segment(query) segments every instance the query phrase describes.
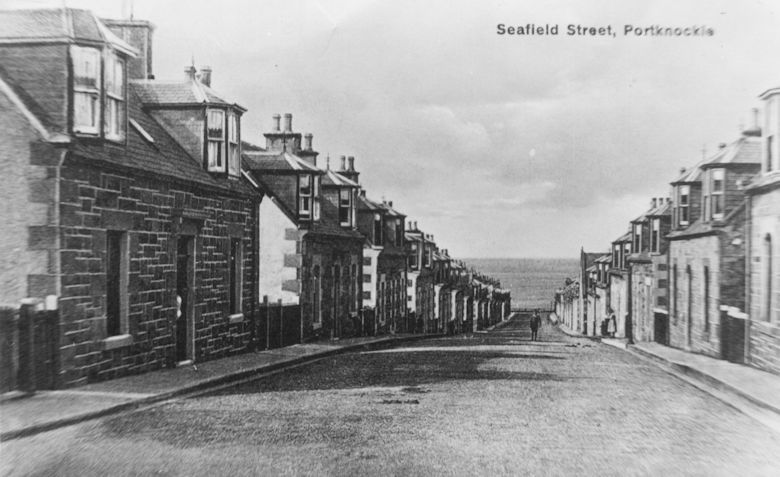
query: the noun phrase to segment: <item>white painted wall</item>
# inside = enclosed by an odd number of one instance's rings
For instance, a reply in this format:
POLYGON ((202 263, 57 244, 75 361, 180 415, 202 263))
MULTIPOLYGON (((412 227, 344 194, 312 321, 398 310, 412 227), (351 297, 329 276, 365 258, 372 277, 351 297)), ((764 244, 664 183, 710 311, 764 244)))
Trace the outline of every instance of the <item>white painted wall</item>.
POLYGON ((287 280, 296 280, 296 269, 292 267, 284 267, 284 260, 285 254, 296 254, 296 240, 285 240, 285 230, 298 227, 286 216, 270 198, 266 197, 259 206, 259 293, 260 299, 266 294, 270 302, 277 302, 280 298, 284 304, 299 304, 300 302, 298 294, 282 290, 282 283, 287 280))

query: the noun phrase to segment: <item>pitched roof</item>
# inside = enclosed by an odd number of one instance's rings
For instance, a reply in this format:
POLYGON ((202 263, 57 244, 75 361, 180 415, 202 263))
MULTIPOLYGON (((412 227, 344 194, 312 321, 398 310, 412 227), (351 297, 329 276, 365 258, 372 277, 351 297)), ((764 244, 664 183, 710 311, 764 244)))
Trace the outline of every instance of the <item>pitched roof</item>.
POLYGON ((245 166, 251 170, 260 171, 289 171, 301 173, 312 173, 323 174, 322 170, 310 164, 301 158, 287 151, 281 152, 271 152, 263 150, 242 150, 242 158, 245 166))
POLYGON ((380 203, 376 202, 361 194, 358 198, 358 208, 364 210, 369 210, 379 212, 385 212, 385 210, 380 203))
POLYGON ((335 172, 330 169, 326 169, 324 174, 321 180, 321 186, 327 186, 346 187, 359 188, 359 185, 353 181, 335 172))
POLYGON ((137 80, 132 81, 136 88, 141 99, 146 106, 163 105, 199 105, 203 104, 235 107, 243 111, 247 110, 234 102, 225 99, 212 89, 196 79, 192 78, 179 81, 137 80))
POLYGON ((742 136, 730 144, 722 148, 715 154, 700 166, 704 168, 733 164, 753 164, 760 165, 761 157, 761 147, 762 141, 760 137, 748 136, 742 136))
POLYGON ((138 127, 132 124, 128 125, 126 146, 106 141, 90 141, 74 140, 71 150, 76 155, 87 159, 99 161, 176 179, 180 179, 244 194, 255 194, 252 190, 242 179, 238 180, 212 174, 206 171, 200 163, 186 152, 180 144, 153 118, 142 109, 133 88, 130 88, 128 98, 128 116, 138 127), (150 136, 154 142, 148 141, 150 136))
POLYGON ((595 260, 595 263, 611 263, 612 259, 612 258, 611 254, 604 254, 595 260))
POLYGON ((685 169, 681 171, 677 178, 670 183, 673 184, 699 182, 702 172, 700 168, 705 161, 706 160, 702 159, 696 165, 689 169, 685 169))
POLYGON ((664 200, 661 204, 649 210, 645 215, 649 217, 654 217, 671 215, 671 209, 672 207, 669 201, 664 200))
POLYGON ((627 242, 631 240, 631 231, 629 231, 624 234, 618 238, 612 241, 613 243, 620 242, 627 242))
POLYGON ((69 8, 54 9, 0 10, 0 43, 28 42, 45 41, 67 41, 108 43, 114 48, 130 56, 138 56, 138 51, 113 33, 91 11, 69 8))

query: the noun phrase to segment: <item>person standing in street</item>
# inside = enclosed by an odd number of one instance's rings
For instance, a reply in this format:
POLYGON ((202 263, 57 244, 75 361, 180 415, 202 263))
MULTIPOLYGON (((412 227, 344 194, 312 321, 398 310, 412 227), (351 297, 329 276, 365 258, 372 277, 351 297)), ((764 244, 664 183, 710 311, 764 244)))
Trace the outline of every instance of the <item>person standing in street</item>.
POLYGON ((607 332, 608 336, 613 337, 615 336, 616 330, 616 317, 614 312, 611 308, 610 311, 610 315, 608 319, 607 328, 607 332))
POLYGON ((538 308, 533 314, 531 318, 530 324, 531 330, 531 340, 536 342, 538 334, 538 330, 541 324, 541 320, 538 308))

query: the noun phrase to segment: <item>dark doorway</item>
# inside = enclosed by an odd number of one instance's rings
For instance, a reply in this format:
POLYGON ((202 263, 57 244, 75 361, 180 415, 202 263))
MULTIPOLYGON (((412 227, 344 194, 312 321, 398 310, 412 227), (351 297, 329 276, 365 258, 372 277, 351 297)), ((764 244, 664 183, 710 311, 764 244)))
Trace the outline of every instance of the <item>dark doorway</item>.
POLYGON ((669 318, 667 314, 655 312, 654 315, 654 341, 660 344, 667 345, 669 344, 668 341, 669 318))
POLYGON ((176 328, 176 362, 188 361, 192 356, 191 344, 192 310, 192 298, 194 271, 194 236, 179 236, 177 243, 177 275, 176 293, 177 297, 176 328))

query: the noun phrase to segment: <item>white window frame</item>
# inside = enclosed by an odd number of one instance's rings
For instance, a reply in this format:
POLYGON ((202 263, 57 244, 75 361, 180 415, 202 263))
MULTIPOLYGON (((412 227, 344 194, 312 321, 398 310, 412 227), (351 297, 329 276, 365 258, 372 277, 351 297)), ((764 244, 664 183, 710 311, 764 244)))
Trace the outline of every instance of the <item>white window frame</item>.
POLYGON ((712 169, 710 172, 710 188, 711 204, 710 211, 712 219, 722 219, 724 215, 725 203, 725 169, 712 169), (716 190, 716 181, 720 181, 720 188, 716 190), (716 204, 720 206, 717 212, 716 210, 716 204))
POLYGON ((312 187, 313 177, 309 174, 304 174, 299 176, 298 183, 298 188, 299 204, 298 211, 301 218, 307 218, 311 217, 312 211, 312 187))
POLYGON ((678 192, 678 225, 689 225, 690 221, 690 185, 680 185, 678 192), (683 198, 686 198, 685 203, 683 203, 683 198), (683 211, 685 216, 685 219, 683 219, 683 211))
POLYGON ((206 138, 207 168, 209 172, 225 172, 226 168, 225 146, 226 138, 226 114, 224 110, 210 108, 206 110, 206 138), (221 122, 221 133, 220 137, 211 134, 212 125, 216 125, 217 122, 221 122), (217 144, 217 148, 212 148, 212 143, 217 144), (218 117, 221 119, 212 121, 212 118, 218 117), (218 155, 213 154, 215 150, 218 155))
POLYGON ((339 221, 341 226, 345 226, 352 227, 352 191, 347 188, 339 188, 339 221), (342 220, 342 215, 343 211, 346 211, 346 220, 342 220))
POLYGON ((73 73, 73 129, 75 133, 95 135, 100 134, 101 114, 101 51, 95 48, 72 45, 71 50, 73 73), (88 101, 82 106, 92 106, 83 112, 92 109, 88 114, 93 117, 89 120, 84 122, 85 117, 79 114, 81 102, 88 101), (82 83, 79 78, 94 79, 94 84, 82 83))
POLYGON ((318 221, 320 218, 320 179, 321 179, 319 175, 312 175, 312 183, 313 187, 312 196, 313 220, 318 221))
POLYGON ((105 84, 106 98, 104 120, 104 132, 105 138, 118 141, 124 139, 125 127, 126 89, 125 86, 125 61, 120 58, 113 52, 107 52, 105 63, 105 84))
POLYGON ((660 249, 660 218, 653 218, 651 222, 652 231, 651 240, 651 252, 659 253, 660 249))
POLYGON ((635 252, 639 252, 642 247, 641 240, 642 242, 642 225, 636 222, 634 225, 633 247, 635 250, 635 252))
POLYGON ((228 174, 236 177, 240 175, 240 125, 239 116, 234 112, 229 112, 228 117, 227 138, 228 136, 227 152, 228 174))

